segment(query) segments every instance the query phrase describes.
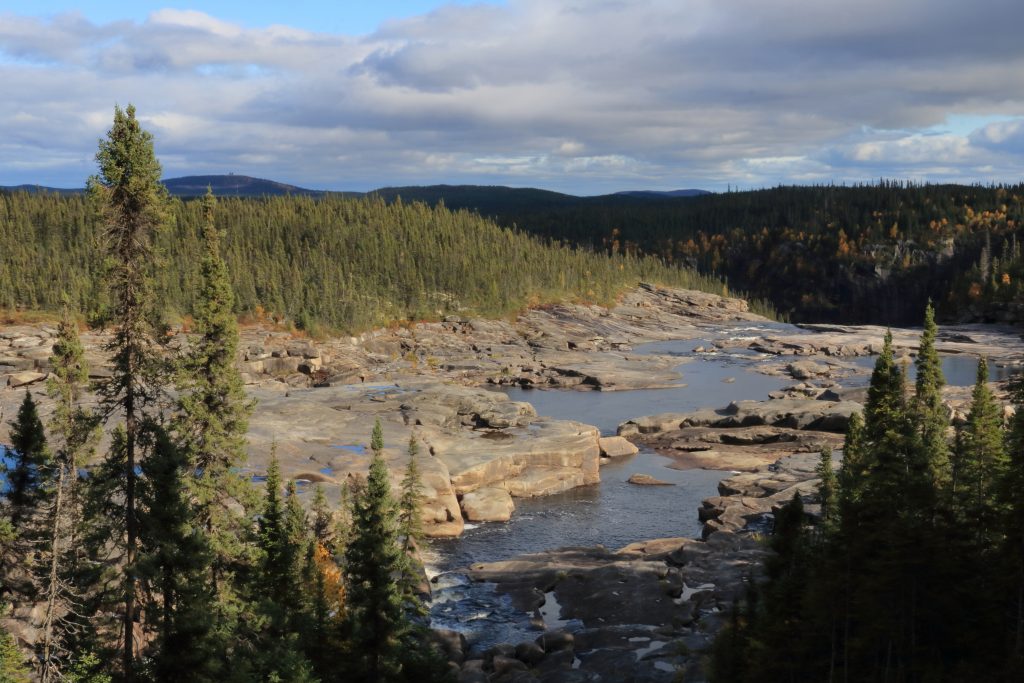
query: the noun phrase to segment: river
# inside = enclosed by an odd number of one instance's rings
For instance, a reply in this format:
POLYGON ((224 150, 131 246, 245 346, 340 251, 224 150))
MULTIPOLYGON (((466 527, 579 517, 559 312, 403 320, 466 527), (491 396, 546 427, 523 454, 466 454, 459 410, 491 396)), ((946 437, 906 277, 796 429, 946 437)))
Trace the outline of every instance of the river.
MULTIPOLYGON (((669 460, 646 448, 636 455, 603 465, 600 484, 550 496, 516 500, 516 510, 510 522, 470 525, 461 537, 430 542, 429 571, 437 576, 431 611, 432 626, 462 631, 478 651, 497 642, 518 642, 536 637, 527 616, 514 609, 487 584, 472 585, 457 570, 472 563, 502 560, 524 553, 566 546, 603 546, 615 549, 640 540, 678 536, 698 537, 702 528, 696 514, 702 500, 717 493, 717 484, 724 476, 723 471, 668 469, 669 460), (640 487, 626 482, 633 473, 645 473, 676 485, 640 487)), ((797 327, 776 324, 721 326, 705 338, 638 345, 633 352, 678 355, 683 361, 676 369, 683 377, 671 388, 613 392, 506 388, 510 399, 530 402, 541 416, 580 421, 598 427, 603 435, 615 434, 618 425, 629 418, 668 411, 678 412, 720 407, 739 399, 767 399, 768 393, 792 383, 792 379, 755 373, 754 366, 768 358, 745 350, 693 355, 694 347, 709 346, 717 339, 753 337, 770 332, 800 333, 797 327)))
MULTIPOLYGON (((431 541, 428 551, 429 570, 436 578, 430 618, 435 627, 462 631, 478 651, 498 642, 518 642, 536 637, 528 618, 485 584, 472 585, 458 570, 476 562, 504 560, 520 554, 567 546, 603 546, 615 549, 640 540, 677 536, 699 537, 701 526, 696 513, 703 499, 717 494, 717 484, 727 474, 721 471, 668 469, 669 460, 645 448, 638 455, 602 466, 600 483, 551 496, 516 500, 516 510, 510 522, 470 525, 460 538, 431 541), (626 482, 633 473, 646 473, 675 486, 639 487, 626 482)), ((720 408, 735 400, 768 399, 768 393, 794 383, 791 378, 758 373, 756 365, 780 360, 744 349, 730 349, 711 354, 693 354, 695 347, 711 347, 717 339, 750 340, 766 334, 800 334, 805 332, 796 326, 775 323, 711 327, 704 338, 659 342, 637 346, 633 352, 678 355, 683 361, 676 369, 682 376, 675 387, 661 389, 612 392, 505 388, 510 399, 532 403, 539 415, 596 425, 604 436, 614 434, 618 425, 630 418, 664 412, 684 412, 707 408, 720 408)), ((978 361, 974 356, 947 355, 942 358, 948 385, 959 386, 973 385, 978 361)), ((863 386, 868 380, 868 371, 841 381, 845 387, 863 386)), ((877 357, 844 359, 866 371, 872 368, 877 357)), ((1005 379, 1009 370, 990 366, 990 379, 1005 379)), ((915 369, 910 366, 910 381, 915 369)))

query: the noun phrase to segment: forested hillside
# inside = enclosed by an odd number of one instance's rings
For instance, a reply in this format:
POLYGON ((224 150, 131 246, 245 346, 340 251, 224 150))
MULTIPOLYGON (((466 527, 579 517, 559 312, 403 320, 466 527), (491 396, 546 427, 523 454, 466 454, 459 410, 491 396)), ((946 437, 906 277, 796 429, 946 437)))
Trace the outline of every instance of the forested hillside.
POLYGON ((891 334, 887 335, 873 372, 863 415, 854 415, 846 435, 841 466, 835 473, 830 451, 822 452, 817 491, 798 493, 776 513, 764 583, 752 582, 746 597, 734 605, 729 628, 716 639, 712 680, 718 683, 773 683, 783 681, 1024 681, 1024 432, 1024 385, 1018 380, 1012 388, 1016 412, 1004 426, 1004 409, 989 385, 986 361, 981 359, 966 416, 950 435, 949 412, 941 397, 944 380, 935 342, 939 332, 929 307, 916 361, 917 377, 910 392, 906 374, 894 358, 891 334))
MULTIPOLYGON (((576 201, 532 203, 526 195, 502 195, 502 202, 462 190, 450 193, 434 187, 434 201, 441 199, 450 207, 469 207, 528 232, 612 253, 649 254, 727 279, 729 285, 767 299, 793 319, 845 322, 912 323, 930 296, 938 305, 940 315, 948 319, 1024 320, 1024 316, 1012 303, 1019 299, 1021 267, 1018 244, 1024 211, 1024 186, 991 187, 946 185, 911 185, 883 181, 876 185, 848 187, 826 186, 788 187, 685 198, 641 199, 617 196, 580 198, 576 201)), ((417 196, 429 202, 423 187, 417 196)))
MULTIPOLYGON (((332 330, 356 331, 399 320, 431 318, 458 311, 502 316, 528 305, 566 297, 607 303, 624 288, 643 280, 722 293, 722 282, 651 258, 639 258, 630 254, 598 255, 587 250, 549 244, 519 232, 503 229, 473 213, 379 198, 326 197, 227 198, 219 202, 216 218, 240 314, 272 317, 308 328, 320 325, 332 330)), ((103 267, 97 224, 88 196, 18 193, 0 193, 0 248, 5 266, 0 272, 0 309, 57 310, 65 292, 78 309, 98 314, 106 301, 95 285, 103 267)), ((166 263, 155 275, 159 301, 167 313, 185 315, 194 311, 202 246, 200 201, 171 200, 167 226, 155 238, 156 252, 166 263)))

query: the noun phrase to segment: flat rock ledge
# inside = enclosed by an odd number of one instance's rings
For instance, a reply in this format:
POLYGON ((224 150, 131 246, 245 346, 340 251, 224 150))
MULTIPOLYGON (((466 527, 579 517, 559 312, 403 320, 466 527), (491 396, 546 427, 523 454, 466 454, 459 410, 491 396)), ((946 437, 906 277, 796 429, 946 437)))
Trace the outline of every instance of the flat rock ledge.
POLYGON ((729 607, 745 590, 746 581, 758 575, 766 549, 750 535, 722 530, 706 541, 674 537, 640 542, 613 551, 602 547, 565 548, 520 556, 507 561, 473 565, 467 569, 471 580, 491 582, 518 608, 533 615, 539 636, 533 641, 499 645, 479 654, 464 647, 458 680, 513 680, 504 673, 514 669, 522 680, 565 681, 631 680, 644 681, 706 680, 702 661, 717 632, 726 624, 729 607), (558 605, 558 614, 548 614, 566 626, 546 631, 543 613, 549 604, 558 605))
MULTIPOLYGON (((703 523, 702 537, 708 538, 719 532, 736 533, 753 532, 768 533, 771 529, 776 511, 793 499, 794 495, 799 496, 804 505, 805 513, 812 517, 820 514, 819 479, 816 470, 821 458, 818 453, 800 453, 787 456, 749 472, 738 473, 720 482, 718 486, 719 495, 704 500, 698 516, 703 523)), ((838 470, 841 460, 841 453, 833 452, 833 468, 838 470)))
POLYGON ((632 419, 621 424, 618 429, 619 435, 649 446, 674 460, 672 467, 680 469, 693 468, 752 471, 775 461, 783 455, 800 452, 818 453, 823 447, 841 449, 844 433, 852 415, 861 411, 863 406, 853 401, 830 401, 786 398, 766 401, 739 401, 719 410, 705 410, 687 413, 666 413, 632 419))

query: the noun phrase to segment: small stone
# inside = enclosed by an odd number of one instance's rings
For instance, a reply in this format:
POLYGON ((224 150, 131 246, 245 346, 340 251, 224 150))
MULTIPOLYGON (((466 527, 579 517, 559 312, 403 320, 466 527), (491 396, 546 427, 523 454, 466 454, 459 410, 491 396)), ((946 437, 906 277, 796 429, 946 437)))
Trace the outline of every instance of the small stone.
POLYGON ((651 475, 640 473, 635 473, 629 477, 628 482, 635 485, 654 486, 673 486, 675 484, 657 479, 651 475))

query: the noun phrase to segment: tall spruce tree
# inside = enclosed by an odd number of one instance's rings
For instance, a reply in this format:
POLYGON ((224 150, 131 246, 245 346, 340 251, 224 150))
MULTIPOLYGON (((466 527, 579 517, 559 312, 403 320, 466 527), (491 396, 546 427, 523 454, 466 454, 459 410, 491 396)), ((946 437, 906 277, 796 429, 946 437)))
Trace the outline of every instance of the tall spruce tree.
POLYGON ((383 458, 383 434, 380 421, 376 420, 371 439, 372 456, 366 486, 354 502, 353 536, 346 550, 346 568, 349 626, 351 634, 356 680, 370 682, 399 680, 402 667, 402 640, 409 628, 402 607, 402 594, 398 579, 402 574, 404 563, 398 536, 398 508, 391 494, 388 469, 383 458))
MULTIPOLYGON (((929 301, 925 312, 924 327, 919 343, 919 350, 915 363, 917 370, 914 396, 910 408, 911 417, 915 425, 917 441, 913 452, 914 456, 911 465, 920 481, 922 496, 937 496, 949 481, 949 443, 946 435, 949 426, 948 413, 942 401, 942 389, 945 384, 941 361, 935 346, 938 330, 934 317, 934 309, 929 301)), ((926 506, 928 501, 921 501, 926 506)))
POLYGON ((261 582, 265 597, 283 609, 288 603, 294 581, 297 556, 289 523, 285 502, 282 498, 282 481, 275 446, 272 451, 267 473, 264 505, 259 520, 260 545, 262 550, 263 564, 261 572, 261 582))
POLYGON ((422 486, 417 459, 419 452, 419 445, 414 434, 410 436, 408 447, 409 460, 401 485, 401 494, 399 499, 398 530, 403 556, 404 564, 401 581, 401 589, 408 609, 414 613, 421 613, 424 608, 417 595, 424 576, 422 563, 419 558, 419 544, 423 538, 423 529, 420 505, 422 494, 422 486))
POLYGON ((259 632, 255 635, 257 650, 252 653, 251 671, 248 677, 264 680, 274 680, 298 682, 312 680, 310 663, 303 654, 301 617, 303 612, 304 596, 300 594, 303 554, 308 547, 305 535, 299 529, 292 483, 287 489, 283 485, 275 444, 272 449, 270 462, 268 466, 264 502, 259 521, 259 546, 262 560, 256 578, 255 590, 259 606, 259 632), (281 493, 287 490, 286 498, 281 493))
POLYGON ((961 522, 972 526, 974 536, 983 547, 994 547, 998 532, 999 515, 997 505, 996 486, 1004 477, 1008 465, 1001 407, 996 401, 988 385, 988 368, 986 359, 982 358, 978 363, 977 375, 967 416, 958 444, 959 450, 956 456, 956 480, 955 499, 961 522))
POLYGON ((245 395, 242 379, 235 365, 238 346, 238 329, 230 278, 220 250, 221 235, 215 224, 216 201, 209 190, 202 201, 204 250, 200 267, 200 285, 194 308, 194 333, 179 365, 177 383, 180 391, 179 410, 174 426, 187 458, 187 465, 196 475, 187 480, 196 505, 199 524, 208 536, 214 556, 209 579, 219 595, 230 588, 221 585, 223 578, 245 555, 247 519, 238 509, 238 503, 252 504, 250 483, 237 472, 245 461, 245 436, 254 402, 245 395))
POLYGON ((830 448, 826 447, 820 451, 820 460, 817 469, 819 480, 818 490, 821 507, 821 515, 823 527, 827 529, 836 526, 839 508, 838 482, 832 463, 832 452, 830 448))
POLYGON ((143 449, 152 442, 143 432, 164 383, 157 347, 159 328, 152 290, 153 238, 166 221, 166 190, 160 182, 161 168, 154 153, 152 135, 143 129, 136 118, 134 105, 124 109, 115 106, 114 122, 105 139, 101 139, 96 157, 100 172, 89 180, 89 189, 101 212, 107 253, 107 279, 110 291, 111 307, 107 314, 115 332, 105 348, 112 358, 112 375, 98 386, 105 415, 123 420, 123 436, 114 441, 121 451, 108 453, 107 462, 120 464, 120 473, 108 467, 106 473, 120 477, 123 512, 123 580, 121 588, 123 599, 121 655, 123 674, 128 681, 135 678, 135 623, 137 615, 137 580, 135 575, 138 546, 137 488, 143 449))
POLYGON ((48 426, 54 442, 54 488, 53 501, 48 517, 47 544, 48 562, 40 581, 46 602, 42 631, 39 675, 43 683, 58 679, 64 672, 62 666, 69 658, 69 641, 76 627, 74 615, 79 612, 80 596, 73 584, 78 555, 77 543, 82 511, 77 484, 79 468, 90 459, 99 436, 96 416, 82 404, 82 394, 88 384, 88 368, 75 321, 69 310, 65 306, 50 360, 53 369, 47 381, 47 392, 56 404, 48 426))
POLYGON ((207 578, 212 557, 206 534, 195 523, 195 515, 188 481, 187 456, 172 442, 169 434, 159 425, 148 427, 155 441, 151 454, 147 457, 139 491, 139 530, 140 550, 137 572, 147 589, 143 593, 148 622, 156 624, 157 637, 150 655, 153 678, 159 683, 172 683, 176 681, 222 681, 225 673, 216 669, 218 647, 211 640, 210 614, 213 597, 207 578))
POLYGON ((1003 519, 1002 527, 1005 537, 1000 549, 1002 557, 1000 565, 1003 584, 1001 594, 1006 596, 1005 603, 1009 636, 1009 669, 1018 674, 1024 674, 1024 379, 1017 377, 1013 386, 1013 401, 1015 409, 1007 439, 1008 462, 1005 471, 997 485, 998 501, 1002 509, 1003 519))

